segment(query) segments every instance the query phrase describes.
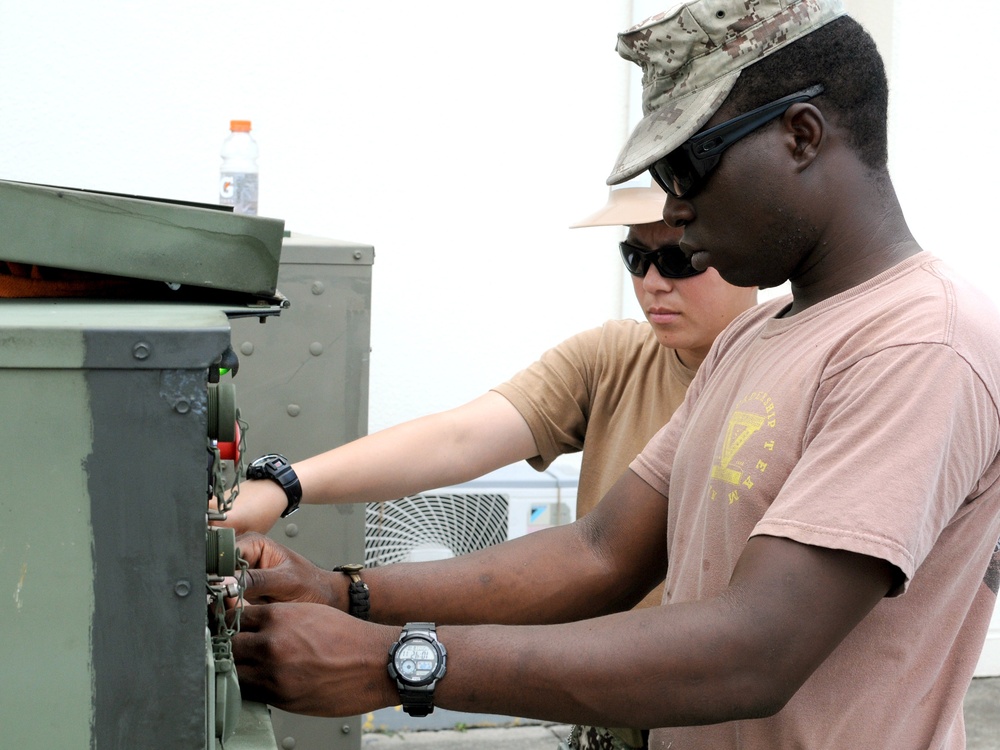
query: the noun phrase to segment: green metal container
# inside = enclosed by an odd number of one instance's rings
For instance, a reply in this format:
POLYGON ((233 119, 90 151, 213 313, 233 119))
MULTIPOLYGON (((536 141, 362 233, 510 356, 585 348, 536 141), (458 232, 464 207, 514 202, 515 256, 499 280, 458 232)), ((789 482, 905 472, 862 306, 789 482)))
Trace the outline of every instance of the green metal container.
MULTIPOLYGON (((238 476, 238 466, 221 461, 220 443, 233 441, 237 417, 245 429, 245 462, 264 452, 281 451, 294 460, 358 437, 366 431, 372 247, 285 234, 280 220, 236 215, 217 207, 0 181, 0 271, 29 266, 128 281, 124 294, 102 297, 100 284, 80 298, 0 298, 0 418, 5 429, 5 479, 0 496, 0 580, 6 593, 0 604, 0 746, 34 748, 265 750, 288 747, 348 750, 360 747, 360 718, 331 721, 283 714, 275 724, 269 707, 241 700, 226 631, 210 601, 220 602, 223 577, 236 571, 236 543, 231 531, 209 529, 205 518, 211 489, 238 476)), ((320 564, 363 559, 363 507, 304 508, 274 533, 320 564)))

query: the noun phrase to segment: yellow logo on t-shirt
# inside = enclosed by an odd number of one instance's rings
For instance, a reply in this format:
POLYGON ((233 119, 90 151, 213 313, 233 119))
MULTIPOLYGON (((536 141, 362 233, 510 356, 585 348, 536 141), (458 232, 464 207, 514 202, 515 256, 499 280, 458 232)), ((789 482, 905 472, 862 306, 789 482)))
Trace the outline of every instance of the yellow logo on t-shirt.
MULTIPOLYGON (((774 403, 766 393, 754 392, 743 399, 731 416, 723 442, 722 454, 717 463, 712 467, 711 478, 737 487, 726 494, 730 504, 738 501, 740 488, 751 489, 754 484, 754 477, 766 470, 768 463, 759 458, 756 462, 748 461, 737 461, 737 456, 752 436, 766 426, 772 428, 776 426, 775 408, 774 403), (760 409, 752 412, 748 407, 760 409)), ((775 447, 773 441, 766 441, 762 447, 769 452, 775 447)), ((713 486, 710 490, 710 496, 713 500, 717 498, 718 492, 713 486)))

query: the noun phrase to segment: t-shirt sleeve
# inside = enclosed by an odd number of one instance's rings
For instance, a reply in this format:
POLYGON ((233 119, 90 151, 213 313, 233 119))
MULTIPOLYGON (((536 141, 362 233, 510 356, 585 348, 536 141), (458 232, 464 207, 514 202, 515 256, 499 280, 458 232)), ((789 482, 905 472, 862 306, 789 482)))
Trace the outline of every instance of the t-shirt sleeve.
POLYGON ((947 345, 924 343, 893 347, 867 356, 824 379, 816 396, 816 407, 804 440, 802 456, 752 534, 781 536, 806 544, 850 551, 887 560, 904 574, 902 592, 944 528, 980 490, 978 484, 998 452, 996 430, 987 425, 996 421, 996 408, 986 388, 966 361, 947 345))
POLYGON ((704 364, 695 376, 688 390, 684 400, 665 425, 651 438, 642 451, 630 464, 629 468, 651 487, 665 497, 669 497, 670 478, 672 466, 678 443, 685 427, 692 402, 696 400, 700 382, 707 375, 707 369, 704 364))
POLYGON ((726 337, 725 331, 714 344, 707 357, 694 376, 679 407, 675 410, 669 420, 648 442, 641 452, 628 467, 655 490, 665 497, 669 497, 670 477, 675 453, 691 411, 698 398, 705 383, 717 365, 719 356, 718 347, 720 340, 726 337))
POLYGON ((540 455, 527 461, 534 469, 543 470, 560 455, 582 450, 590 412, 594 370, 602 334, 602 328, 595 328, 573 336, 544 353, 539 360, 518 373, 509 381, 492 389, 509 400, 527 422, 535 440, 540 455))

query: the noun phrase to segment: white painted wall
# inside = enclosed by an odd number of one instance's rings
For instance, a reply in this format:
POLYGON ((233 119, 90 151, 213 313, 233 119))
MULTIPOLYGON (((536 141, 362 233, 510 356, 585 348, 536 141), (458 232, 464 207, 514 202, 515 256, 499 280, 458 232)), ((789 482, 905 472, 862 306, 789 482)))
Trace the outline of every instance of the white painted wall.
MULTIPOLYGON (((615 32, 668 5, 645 0, 581 3, 570 0, 510 0, 504 4, 399 0, 209 0, 75 2, 71 0, 0 0, 0 178, 212 202, 216 199, 218 152, 230 119, 252 119, 261 150, 261 214, 283 218, 292 231, 370 243, 375 246, 370 427, 375 429, 463 402, 501 381, 565 336, 623 313, 636 314, 614 245, 622 233, 614 228, 569 230, 566 225, 604 204, 604 182, 635 113, 633 67, 615 54, 615 32)), ((923 245, 967 271, 997 296, 1000 253, 991 220, 1000 192, 996 185, 998 112, 987 26, 1000 9, 1000 0, 970 0, 962 4, 962 18, 952 18, 933 0, 847 0, 848 8, 873 31, 889 62, 892 86, 891 169, 911 227, 923 245)))
MULTIPOLYGON (((569 0, 513 0, 500 6, 444 0, 426 3, 392 0, 351 3, 342 0, 98 2, 0 0, 0 178, 205 201, 215 201, 218 150, 231 118, 251 118, 261 149, 261 213, 282 218, 296 232, 367 242, 375 245, 370 424, 372 430, 461 402, 503 380, 563 337, 614 316, 637 314, 613 245, 622 234, 615 228, 568 230, 566 225, 604 203, 603 181, 638 110, 636 69, 614 53, 615 32, 661 8, 655 0, 617 0, 583 6, 569 0)), ((996 198, 996 99, 985 85, 988 47, 940 27, 931 0, 847 0, 890 55, 893 80, 892 167, 908 218, 924 244, 990 283, 999 268, 988 217, 996 198)), ((980 0, 984 12, 1000 0, 980 0)))
POLYGON ((578 2, 514 0, 498 5, 442 0, 422 4, 408 0, 244 0, 104 1, 0 0, 0 178, 215 202, 220 148, 231 118, 251 118, 261 151, 261 214, 283 218, 292 231, 374 244, 375 248, 370 425, 374 429, 470 399, 512 374, 558 340, 619 313, 609 281, 621 275, 615 249, 601 230, 567 230, 568 225, 605 201, 604 179, 625 136, 623 85, 628 66, 614 52, 614 33, 629 23, 626 2, 591 3, 583 14, 578 2))

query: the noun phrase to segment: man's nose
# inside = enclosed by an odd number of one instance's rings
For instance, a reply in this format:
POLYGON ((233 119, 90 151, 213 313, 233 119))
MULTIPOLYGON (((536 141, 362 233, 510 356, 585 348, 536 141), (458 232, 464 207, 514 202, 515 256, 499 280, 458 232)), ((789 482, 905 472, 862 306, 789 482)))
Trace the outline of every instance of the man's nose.
POLYGON ((667 195, 662 214, 664 222, 669 226, 676 228, 682 228, 693 221, 695 217, 693 206, 690 202, 682 198, 677 198, 667 193, 667 195))
POLYGON ((650 264, 642 280, 642 285, 645 290, 650 292, 663 291, 669 291, 673 288, 674 280, 662 275, 653 263, 650 264))

